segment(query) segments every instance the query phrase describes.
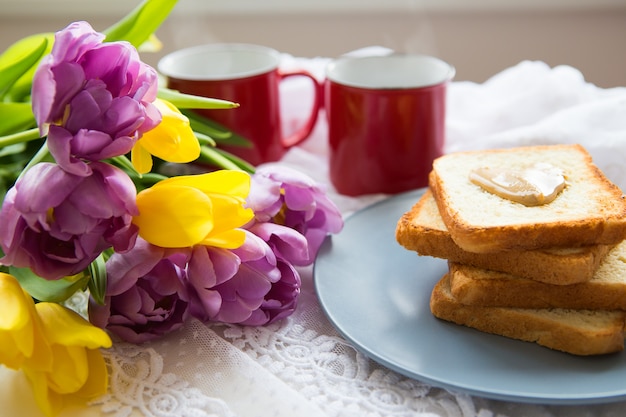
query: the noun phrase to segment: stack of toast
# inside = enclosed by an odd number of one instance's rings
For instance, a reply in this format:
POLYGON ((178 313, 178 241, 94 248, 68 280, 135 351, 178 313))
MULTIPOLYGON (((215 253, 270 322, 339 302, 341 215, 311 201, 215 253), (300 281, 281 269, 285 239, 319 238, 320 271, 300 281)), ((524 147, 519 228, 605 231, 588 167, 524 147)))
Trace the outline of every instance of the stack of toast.
POLYGON ((584 148, 578 145, 547 145, 495 150, 462 152, 445 155, 434 162, 429 178, 429 187, 415 205, 398 220, 395 239, 404 247, 421 255, 448 259, 449 270, 434 287, 429 308, 436 317, 485 332, 525 341, 577 355, 606 354, 623 350, 626 316, 626 200, 621 190, 607 179, 584 148), (518 179, 529 166, 549 166, 551 172, 562 172, 563 186, 549 198, 531 187, 541 198, 532 201, 515 199, 525 190, 527 178, 522 177, 523 187, 500 190, 493 186, 503 179, 518 179), (476 172, 497 172, 482 183, 475 178, 476 172))

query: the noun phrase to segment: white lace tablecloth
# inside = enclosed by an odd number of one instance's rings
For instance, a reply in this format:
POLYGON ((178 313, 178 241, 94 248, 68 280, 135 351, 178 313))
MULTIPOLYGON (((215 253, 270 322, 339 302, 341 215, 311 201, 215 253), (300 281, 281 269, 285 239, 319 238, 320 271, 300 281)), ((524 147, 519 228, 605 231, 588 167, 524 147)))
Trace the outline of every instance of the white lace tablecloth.
MULTIPOLYGON (((619 416, 626 410, 626 402, 596 405, 550 406, 494 401, 436 388, 388 370, 365 357, 339 336, 321 311, 313 288, 312 268, 302 269, 302 294, 297 311, 283 322, 266 327, 227 326, 190 321, 184 328, 156 342, 138 346, 118 342, 106 354, 111 370, 110 390, 107 395, 87 407, 68 408, 60 416, 231 417, 353 416, 357 417, 472 416, 486 417, 505 416, 619 416)), ((580 71, 566 66, 551 68, 541 62, 523 62, 496 75, 484 83, 454 82, 449 87, 447 127, 447 151, 541 143, 581 143, 587 147, 597 163, 614 182, 626 190, 626 88, 601 89, 586 83, 580 71)), ((313 135, 301 146, 290 151, 281 162, 301 170, 323 183, 328 183, 326 125, 323 112, 313 135)), ((0 368, 0 415, 4 417, 40 416, 22 374, 0 368)), ((284 123, 288 130, 297 127, 304 116, 311 92, 306 82, 294 81, 284 86, 284 123)), ((331 196, 344 213, 348 214, 385 197, 381 195, 352 198, 337 195, 328 184, 331 196)), ((286 56, 284 66, 303 66, 322 78, 326 59, 296 59, 286 56)))

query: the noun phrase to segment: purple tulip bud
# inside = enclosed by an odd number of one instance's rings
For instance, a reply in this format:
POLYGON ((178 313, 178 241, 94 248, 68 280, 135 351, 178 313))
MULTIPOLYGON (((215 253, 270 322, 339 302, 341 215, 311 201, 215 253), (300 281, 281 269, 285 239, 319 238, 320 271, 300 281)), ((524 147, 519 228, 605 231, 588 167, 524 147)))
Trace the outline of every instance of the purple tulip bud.
POLYGON ((296 307, 300 292, 301 280, 298 272, 293 265, 304 263, 308 258, 308 243, 303 235, 293 229, 275 223, 257 223, 249 227, 249 231, 265 241, 276 257, 276 264, 281 278, 273 282, 271 288, 265 296, 259 308, 253 311, 251 316, 240 324, 253 325, 265 325, 284 318, 292 314, 296 307))
POLYGON ((100 305, 91 299, 89 307, 90 321, 96 326, 107 329, 124 340, 133 343, 141 343, 155 339, 181 327, 188 316, 188 300, 185 284, 185 266, 189 255, 183 251, 176 252, 155 246, 139 238, 134 248, 125 253, 114 253, 107 262, 107 287, 104 305, 100 305))
POLYGON ((293 264, 300 265, 307 265, 312 263, 324 239, 328 233, 338 233, 343 227, 343 220, 340 212, 333 202, 327 196, 321 186, 304 174, 286 167, 270 165, 259 168, 252 177, 251 191, 247 201, 249 207, 254 210, 256 222, 271 222, 283 225, 298 231, 308 240, 308 256, 302 261, 293 264))
POLYGON ((77 176, 66 172, 57 165, 50 163, 40 163, 29 169, 7 193, 0 212, 0 243, 5 255, 0 261, 5 265, 29 268, 39 276, 52 280, 76 274, 85 269, 103 250, 112 247, 117 251, 128 251, 134 244, 138 231, 131 222, 132 216, 138 214, 135 203, 136 191, 133 183, 123 171, 104 163, 94 161, 91 165, 92 174, 85 177, 77 176))
POLYGON ((300 276, 298 272, 291 263, 285 261, 279 258, 277 261, 277 266, 280 272, 280 278, 277 282, 273 283, 271 289, 264 297, 262 304, 255 310, 254 310, 249 318, 240 323, 246 325, 266 325, 285 318, 292 314, 296 308, 300 292, 301 282, 300 276))
POLYGON ((306 239, 302 234, 291 228, 281 225, 273 223, 256 223, 246 228, 267 243, 277 257, 295 265, 303 265, 307 263, 309 256, 308 243, 306 239))

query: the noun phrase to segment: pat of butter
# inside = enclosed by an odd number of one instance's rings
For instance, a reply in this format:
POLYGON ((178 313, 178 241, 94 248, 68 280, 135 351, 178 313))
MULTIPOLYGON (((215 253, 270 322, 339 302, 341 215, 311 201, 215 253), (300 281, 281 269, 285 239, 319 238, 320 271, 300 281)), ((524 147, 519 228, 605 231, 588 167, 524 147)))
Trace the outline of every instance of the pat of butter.
POLYGON ((472 170, 469 175, 470 181, 491 193, 527 206, 537 206, 547 204, 553 201, 566 186, 566 182, 562 170, 546 163, 538 163, 533 166, 517 170, 508 168, 494 168, 484 167, 472 170))

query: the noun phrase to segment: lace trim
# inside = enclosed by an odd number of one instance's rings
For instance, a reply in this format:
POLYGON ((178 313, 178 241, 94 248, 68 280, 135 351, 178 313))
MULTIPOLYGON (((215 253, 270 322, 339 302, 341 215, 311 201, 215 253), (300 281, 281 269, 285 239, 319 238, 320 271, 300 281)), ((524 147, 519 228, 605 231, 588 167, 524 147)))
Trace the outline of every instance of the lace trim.
POLYGON ((87 320, 88 320, 88 311, 89 291, 88 290, 84 291, 77 291, 69 298, 62 304, 68 308, 73 310, 87 320))
MULTIPOLYGON (((482 409, 476 412, 476 405, 471 397, 435 388, 387 369, 368 359, 338 335, 323 315, 315 297, 304 293, 294 314, 281 322, 269 326, 253 327, 230 325, 201 325, 207 332, 224 341, 283 382, 316 406, 328 416, 391 417, 440 416, 463 417, 493 417, 493 412, 482 409)), ((224 400, 207 395, 199 389, 192 386, 181 376, 163 371, 168 360, 173 359, 178 363, 166 365, 185 367, 204 356, 199 353, 208 347, 218 364, 221 354, 229 353, 213 351, 209 341, 194 340, 193 345, 199 350, 194 353, 180 348, 198 337, 193 325, 189 324, 180 333, 158 343, 165 352, 161 353, 150 347, 116 342, 112 348, 103 352, 110 369, 109 393, 90 404, 99 407, 103 414, 113 417, 129 417, 137 412, 144 417, 236 417, 235 413, 224 400), (168 351, 175 352, 178 358, 162 355, 168 351), (171 346, 173 341, 179 348, 171 346)), ((82 314, 86 314, 86 294, 78 294, 66 304, 82 314)), ((220 371, 209 366, 215 373, 220 371)))
POLYGON ((248 355, 255 361, 313 402, 330 416, 376 416, 415 417, 417 412, 423 415, 472 416, 477 415, 471 396, 456 395, 405 377, 375 363, 359 352, 338 335, 332 335, 335 331, 325 331, 328 335, 312 330, 312 323, 326 323, 315 300, 300 304, 295 314, 280 323, 265 327, 225 326, 222 330, 223 337, 248 355))
POLYGON ((235 415, 225 402, 219 399, 206 396, 199 390, 189 386, 188 382, 182 380, 172 373, 163 373, 163 357, 152 349, 128 344, 116 343, 113 348, 103 352, 110 367, 110 379, 109 392, 104 396, 92 402, 91 405, 99 405, 102 412, 113 417, 129 417, 135 409, 145 417, 235 417, 235 415))

